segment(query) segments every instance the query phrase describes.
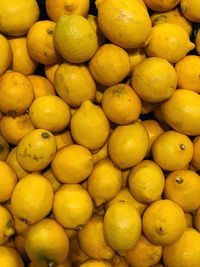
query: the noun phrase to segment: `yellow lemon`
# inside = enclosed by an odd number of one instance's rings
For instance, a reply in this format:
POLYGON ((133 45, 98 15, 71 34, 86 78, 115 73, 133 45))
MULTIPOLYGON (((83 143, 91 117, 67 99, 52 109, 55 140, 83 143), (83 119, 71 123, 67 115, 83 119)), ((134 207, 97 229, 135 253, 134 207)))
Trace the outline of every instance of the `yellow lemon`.
POLYGON ((148 155, 150 154, 151 148, 153 143, 159 135, 163 133, 164 131, 164 130, 161 124, 155 120, 153 120, 149 119, 151 120, 146 120, 142 121, 142 123, 147 131, 149 136, 150 141, 149 146, 149 148, 147 154, 148 155))
POLYGON ((56 153, 51 165, 52 170, 58 180, 63 183, 79 183, 86 179, 91 173, 93 169, 93 161, 91 152, 86 148, 79 145, 75 145, 66 146, 62 148, 56 153))
POLYGON ((55 47, 62 57, 68 61, 74 63, 81 63, 86 61, 90 59, 95 53, 97 49, 98 43, 97 36, 94 30, 88 20, 82 16, 75 14, 70 15, 63 15, 58 18, 55 29, 53 34, 55 47))
POLYGON ((128 250, 132 249, 137 243, 140 237, 141 233, 141 219, 139 213, 136 208, 132 205, 128 203, 124 202, 120 202, 112 205, 108 208, 104 216, 103 226, 105 239, 108 244, 112 248, 117 251, 120 255, 124 256, 128 250))
POLYGON ((69 255, 68 257, 70 261, 73 265, 73 266, 78 267, 84 262, 88 260, 90 258, 87 254, 86 255, 80 247, 79 243, 77 239, 77 238, 70 240, 69 249, 69 255))
POLYGON ((19 164, 18 160, 17 159, 17 146, 13 148, 10 152, 8 156, 6 161, 10 167, 14 170, 18 178, 20 179, 29 174, 29 172, 25 171, 19 164))
POLYGON ((14 37, 16 38, 11 38, 9 39, 9 43, 11 46, 13 55, 13 59, 11 69, 14 71, 16 71, 24 74, 27 75, 33 74, 35 71, 37 66, 37 62, 34 61, 30 56, 27 49, 27 38, 25 37, 14 37))
POLYGON ((114 164, 120 168, 120 169, 124 169, 132 167, 140 162, 145 156, 147 152, 149 144, 149 137, 147 132, 145 128, 141 123, 137 122, 134 122, 136 123, 116 127, 112 133, 109 139, 108 148, 109 155, 114 164))
POLYGON ((188 19, 193 22, 200 22, 200 17, 199 13, 200 9, 200 4, 198 0, 181 0, 180 3, 181 9, 183 13, 184 16, 188 19))
POLYGON ((43 173, 41 174, 48 179, 51 183, 53 188, 54 193, 55 192, 60 188, 61 184, 56 178, 51 168, 50 168, 43 173))
POLYGON ((188 227, 184 232, 182 236, 175 242, 172 244, 163 248, 163 259, 165 266, 171 267, 192 266, 199 266, 200 262, 200 233, 194 229, 190 227, 188 227))
POLYGON ((93 206, 92 200, 89 194, 81 185, 77 184, 66 184, 61 186, 57 192, 55 193, 53 205, 53 213, 56 219, 60 224, 66 228, 71 229, 81 229, 89 220, 92 214, 92 210, 93 206))
POLYGON ((14 190, 12 195, 11 202, 13 212, 17 217, 19 219, 25 223, 32 224, 44 218, 50 211, 52 207, 53 199, 53 189, 51 184, 48 179, 41 175, 37 173, 33 173, 28 175, 19 181, 14 190))
POLYGON ((27 171, 38 171, 43 169, 48 166, 48 165, 52 160, 56 152, 56 143, 55 138, 52 133, 46 130, 42 129, 37 129, 32 131, 28 134, 23 137, 19 144, 17 148, 17 159, 21 167, 27 171))
POLYGON ((151 15, 152 25, 154 26, 158 24, 167 23, 174 23, 182 27, 188 34, 190 36, 192 32, 192 24, 189 20, 184 17, 182 12, 180 8, 178 7, 175 8, 168 11, 162 12, 156 12, 151 15))
POLYGON ((25 261, 29 260, 25 249, 25 237, 22 235, 15 235, 14 239, 14 243, 15 247, 16 248, 18 252, 20 252, 21 255, 24 260, 25 261))
POLYGON ((105 44, 98 49, 96 53, 92 58, 89 63, 89 69, 92 75, 97 82, 105 86, 111 86, 116 84, 120 82, 129 74, 131 66, 130 61, 130 59, 126 51, 122 48, 116 45, 112 44, 105 44))
POLYGON ((0 32, 1 32, 10 36, 21 36, 26 34, 29 29, 39 18, 39 14, 40 12, 39 7, 36 0, 32 0, 28 1, 24 0, 17 0, 19 1, 11 0, 7 2, 8 1, 1 0, 0 3, 1 8, 0 15, 1 24, 0 27, 0 32))
POLYGON ((36 266, 56 266, 61 263, 65 261, 68 255, 69 247, 69 241, 67 236, 64 230, 54 219, 47 219, 42 220, 34 225, 30 226, 26 235, 25 244, 26 251, 33 264, 35 263, 36 266))
POLYGON ((198 55, 200 55, 200 30, 198 30, 196 35, 195 42, 196 50, 198 55))
POLYGON ((200 92, 200 78, 199 80, 200 74, 199 68, 200 66, 200 60, 199 56, 195 55, 189 55, 187 56, 186 56, 175 65, 175 69, 177 74, 178 82, 178 88, 182 88, 194 91, 198 93, 200 92))
POLYGON ((144 48, 136 48, 132 49, 126 49, 126 53, 127 52, 130 59, 131 64, 131 68, 129 74, 131 76, 136 65, 144 59, 146 58, 146 56, 144 48))
POLYGON ((62 58, 59 62, 51 64, 48 64, 44 66, 44 70, 46 78, 53 84, 54 84, 54 79, 55 73, 59 66, 63 63, 63 59, 62 58))
POLYGON ((97 259, 108 259, 106 260, 112 259, 115 253, 114 250, 111 249, 106 242, 104 238, 103 225, 103 216, 98 215, 94 215, 86 225, 83 229, 78 232, 78 239, 80 246, 81 249, 88 255, 92 258, 97 259))
POLYGON ((88 179, 88 191, 91 196, 94 200, 96 206, 99 206, 115 197, 120 190, 122 185, 122 175, 121 171, 114 166, 111 160, 107 159, 102 159, 104 160, 101 160, 96 163, 92 172, 88 179))
POLYGON ((57 132, 62 130, 66 128, 69 123, 71 116, 70 107, 61 99, 57 96, 51 95, 44 95, 46 96, 41 96, 34 100, 29 109, 29 112, 30 118, 33 124, 36 128, 40 128, 48 130, 53 132, 57 132))
POLYGON ((54 46, 53 39, 53 32, 56 25, 56 23, 52 21, 48 20, 44 20, 36 22, 32 25, 28 32, 27 37, 27 48, 28 52, 33 60, 42 64, 52 64, 57 62, 60 60, 60 56, 56 50, 54 46))
POLYGON ((15 187, 17 183, 17 177, 14 171, 9 165, 9 164, 4 161, 0 160, 0 171, 1 169, 0 176, 0 203, 3 202, 4 202, 10 199, 12 194, 13 190, 15 187))
POLYGON ((129 173, 128 180, 130 192, 137 201, 144 203, 150 203, 160 199, 161 196, 163 192, 165 184, 165 178, 163 173, 161 169, 157 164, 150 160, 144 160, 132 168, 131 172, 129 173))
POLYGON ((68 146, 74 144, 71 134, 70 130, 64 130, 60 132, 59 132, 54 135, 56 140, 57 150, 60 150, 58 149, 65 147, 63 146, 68 146))
POLYGON ((191 42, 190 43, 189 37, 185 30, 180 26, 176 24, 172 23, 165 23, 163 24, 159 24, 153 27, 152 30, 151 35, 148 41, 147 40, 146 52, 149 57, 160 57, 165 59, 171 63, 175 63, 181 60, 187 53, 193 49, 194 49, 195 45, 191 42))
POLYGON ((192 162, 192 166, 194 166, 198 171, 200 168, 200 160, 199 153, 200 149, 199 151, 200 145, 200 136, 196 136, 193 141, 193 156, 191 164, 192 162))
POLYGON ((113 258, 112 261, 112 263, 113 267, 129 267, 128 263, 126 262, 123 256, 120 256, 116 254, 113 258))
POLYGON ((171 200, 164 199, 162 200, 158 200, 152 203, 144 212, 142 221, 143 225, 143 230, 144 234, 148 239, 151 242, 156 245, 167 246, 178 240, 181 236, 185 230, 187 226, 186 219, 183 211, 181 207, 171 200))
POLYGON ((15 117, 8 116, 4 116, 1 121, 1 132, 4 138, 11 144, 17 145, 24 136, 29 133, 34 129, 34 127, 30 119, 30 116, 26 113, 15 117))
POLYGON ((149 15, 146 8, 144 4, 140 4, 144 1, 130 0, 126 1, 126 2, 118 0, 104 0, 101 4, 97 6, 98 10, 98 23, 100 28, 106 37, 113 43, 122 47, 127 48, 136 48, 141 47, 149 35, 151 31, 151 23, 149 15))
POLYGON ((14 220, 14 226, 16 234, 25 236, 26 234, 26 232, 29 227, 29 226, 30 225, 26 224, 17 218, 15 214, 13 212, 11 203, 10 203, 11 201, 7 202, 4 205, 9 211, 12 216, 14 220))
POLYGON ((6 267, 24 267, 24 263, 20 254, 16 249, 6 246, 0 246, 0 265, 6 267))
POLYGON ((6 72, 0 77, 0 110, 10 116, 14 116, 23 114, 31 104, 33 100, 34 96, 34 91, 32 86, 28 78, 23 74, 19 72, 15 72, 10 70, 6 72))
POLYGON ((88 0, 78 0, 80 1, 72 0, 56 0, 52 1, 50 0, 46 0, 45 2, 46 10, 48 15, 52 20, 56 22, 59 16, 64 14, 68 15, 73 14, 78 14, 82 16, 86 16, 88 12, 90 4, 90 1, 88 0))
POLYGON ((130 266, 139 267, 148 267, 159 262, 161 258, 162 254, 162 246, 155 245, 148 241, 148 239, 146 239, 144 235, 141 235, 141 236, 138 242, 134 248, 128 251, 125 257, 126 262, 130 264, 130 266))
POLYGON ((177 75, 175 70, 168 61, 162 58, 156 57, 150 57, 137 64, 133 72, 131 80, 132 86, 141 99, 147 102, 153 102, 151 103, 161 102, 166 100, 170 98, 172 94, 175 90, 177 85, 177 75))
POLYGON ((126 202, 134 206, 138 211, 140 215, 142 215, 144 211, 147 206, 147 205, 136 200, 131 194, 128 188, 126 187, 124 188, 122 188, 118 194, 110 201, 106 203, 106 208, 107 208, 116 203, 121 202, 126 202))
POLYGON ((7 158, 9 154, 9 145, 5 139, 4 139, 2 135, 0 135, 0 160, 5 161, 7 158))
POLYGON ((192 141, 188 138, 190 137, 175 131, 171 130, 163 133, 157 137, 152 146, 152 153, 154 161, 164 170, 173 171, 179 170, 187 168, 188 165, 192 159, 193 155, 193 146, 192 141))
POLYGON ((200 135, 200 126, 198 122, 198 121, 200 117, 200 97, 197 93, 190 90, 182 89, 180 89, 175 91, 171 98, 163 103, 162 102, 161 109, 162 113, 165 121, 175 130, 187 135, 200 135))
POLYGON ((54 78, 55 87, 56 91, 61 98, 68 104, 71 106, 76 107, 80 106, 83 100, 89 99, 89 100, 93 101, 95 96, 96 90, 96 85, 94 80, 89 71, 89 70, 86 65, 82 64, 71 64, 67 62, 63 62, 58 68, 55 73, 55 80, 54 78))
POLYGON ((112 267, 112 264, 106 261, 100 260, 96 260, 93 259, 89 260, 85 262, 78 266, 81 267, 112 267))
POLYGON ((0 46, 1 56, 0 71, 0 75, 2 75, 10 66, 12 62, 12 57, 13 57, 12 53, 12 49, 9 42, 8 41, 1 33, 0 36, 0 46))
POLYGON ((138 96, 131 87, 125 84, 120 83, 106 89, 103 94, 102 103, 102 107, 107 117, 113 122, 117 124, 128 124, 138 119, 139 116, 141 112, 141 102, 139 97, 138 96))
POLYGON ((177 6, 180 1, 181 0, 166 0, 162 1, 156 0, 144 0, 145 3, 150 9, 158 11, 165 11, 170 10, 176 6, 177 6))
POLYGON ((54 95, 56 94, 55 91, 53 84, 46 78, 40 75, 29 75, 27 76, 31 83, 33 87, 34 91, 35 99, 41 96, 46 95, 54 95))
POLYGON ((0 245, 4 244, 9 238, 11 236, 15 233, 14 225, 14 221, 12 216, 11 214, 4 206, 0 205, 0 219, 1 217, 0 224, 0 245))
POLYGON ((178 204, 184 211, 185 212, 190 212, 200 207, 200 202, 199 198, 200 190, 200 176, 195 172, 191 170, 179 170, 181 171, 172 172, 167 176, 166 180, 164 193, 165 197, 166 198, 171 200, 178 204))
POLYGON ((93 162, 96 163, 96 162, 105 158, 108 156, 108 148, 107 150, 108 146, 108 140, 103 147, 91 156, 93 156, 93 162))
POLYGON ((106 39, 99 27, 97 17, 93 15, 89 14, 88 13, 87 19, 88 21, 91 25, 95 31, 97 35, 98 39, 98 47, 99 47, 106 43, 106 39))
POLYGON ((95 105, 89 100, 84 100, 81 105, 79 109, 78 108, 74 114, 73 114, 70 127, 71 127, 71 132, 72 136, 76 143, 85 147, 92 150, 99 149, 105 144, 109 134, 109 131, 110 127, 109 122, 103 111, 100 107, 95 105))

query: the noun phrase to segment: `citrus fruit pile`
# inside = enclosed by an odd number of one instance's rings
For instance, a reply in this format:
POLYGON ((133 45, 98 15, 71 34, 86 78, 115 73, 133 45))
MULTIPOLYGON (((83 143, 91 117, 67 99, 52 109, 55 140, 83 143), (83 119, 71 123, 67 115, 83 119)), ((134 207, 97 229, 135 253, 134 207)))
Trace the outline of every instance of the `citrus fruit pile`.
POLYGON ((0 267, 187 267, 200 267, 200 59, 200 0, 194 0, 46 0, 0 0, 0 198, 0 267))

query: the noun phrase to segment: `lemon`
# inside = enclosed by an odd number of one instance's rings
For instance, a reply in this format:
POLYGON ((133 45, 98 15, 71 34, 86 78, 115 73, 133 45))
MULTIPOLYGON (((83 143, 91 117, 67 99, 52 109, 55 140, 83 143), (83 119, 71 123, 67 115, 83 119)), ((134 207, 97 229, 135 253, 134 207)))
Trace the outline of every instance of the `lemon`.
POLYGON ((127 251, 135 246, 139 239, 141 234, 141 219, 139 213, 136 208, 132 205, 128 203, 124 202, 119 202, 110 206, 107 210, 105 214, 103 223, 104 233, 105 239, 112 249, 117 250, 120 255, 125 255, 127 251))
POLYGON ((57 50, 62 56, 66 60, 73 63, 79 63, 84 62, 90 59, 95 53, 97 49, 98 45, 98 39, 96 34, 93 28, 86 18, 76 14, 71 15, 63 15, 58 18, 53 37, 54 37, 54 44, 57 50))

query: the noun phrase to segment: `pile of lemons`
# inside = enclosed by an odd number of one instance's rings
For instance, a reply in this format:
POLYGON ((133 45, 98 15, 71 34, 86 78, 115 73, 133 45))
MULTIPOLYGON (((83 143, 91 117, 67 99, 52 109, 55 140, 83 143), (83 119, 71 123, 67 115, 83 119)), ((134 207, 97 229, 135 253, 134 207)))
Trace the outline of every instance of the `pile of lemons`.
POLYGON ((0 267, 168 267, 200 267, 200 261, 200 159, 200 30, 195 30, 200 22, 200 0, 95 0, 97 16, 91 14, 91 0, 46 0, 45 5, 48 16, 47 20, 39 20, 40 10, 36 0, 0 0, 0 203, 0 267))

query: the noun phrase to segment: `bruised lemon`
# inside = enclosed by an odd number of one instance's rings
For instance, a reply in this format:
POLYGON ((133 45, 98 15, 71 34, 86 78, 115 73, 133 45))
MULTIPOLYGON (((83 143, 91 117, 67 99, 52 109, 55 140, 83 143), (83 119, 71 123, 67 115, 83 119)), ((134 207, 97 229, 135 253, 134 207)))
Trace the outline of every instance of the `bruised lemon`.
POLYGON ((41 170, 48 166, 48 165, 52 160, 56 152, 56 143, 55 138, 52 133, 46 130, 42 129, 35 129, 37 130, 32 130, 29 134, 25 135, 21 140, 17 148, 17 159, 22 168, 29 172, 37 171, 41 170))
POLYGON ((131 87, 125 84, 121 83, 116 85, 115 85, 106 89, 103 94, 102 103, 102 107, 107 117, 113 122, 117 124, 128 124, 138 119, 139 116, 141 112, 141 103, 140 99, 131 87))

